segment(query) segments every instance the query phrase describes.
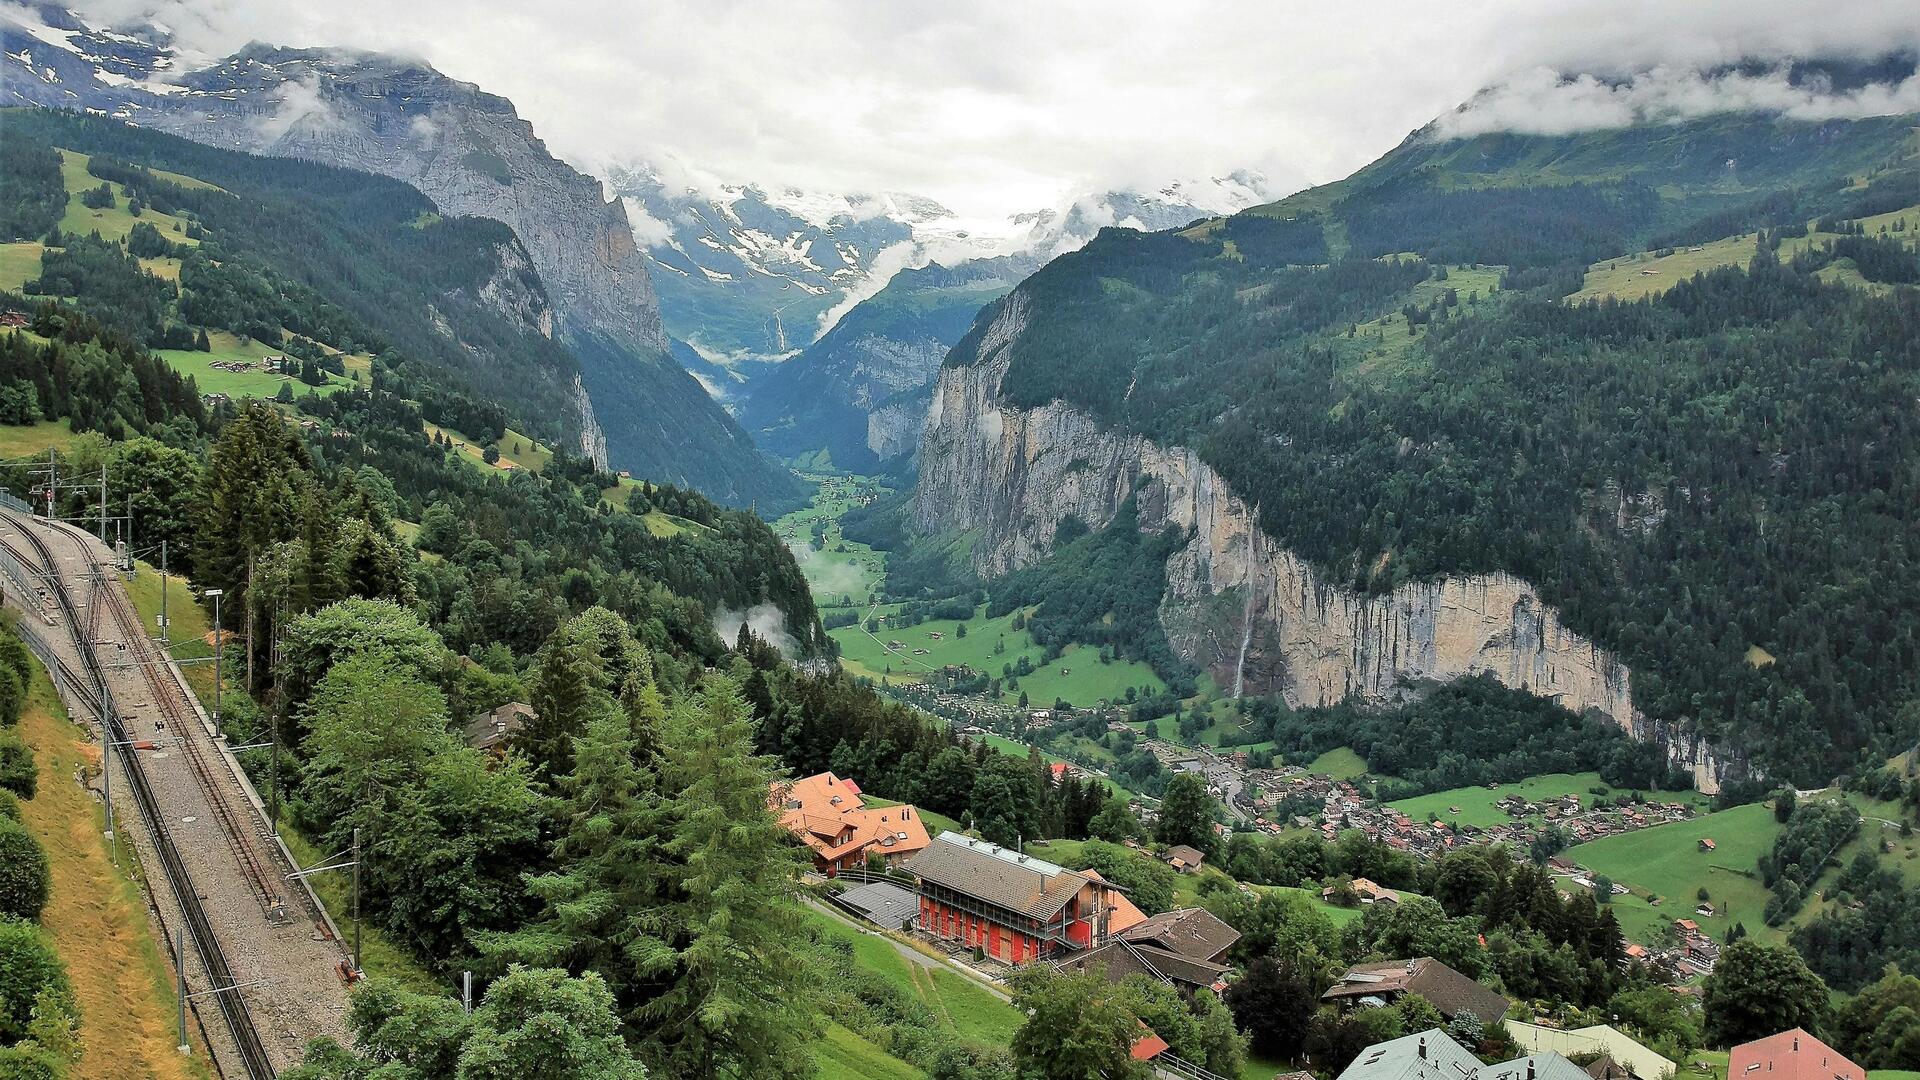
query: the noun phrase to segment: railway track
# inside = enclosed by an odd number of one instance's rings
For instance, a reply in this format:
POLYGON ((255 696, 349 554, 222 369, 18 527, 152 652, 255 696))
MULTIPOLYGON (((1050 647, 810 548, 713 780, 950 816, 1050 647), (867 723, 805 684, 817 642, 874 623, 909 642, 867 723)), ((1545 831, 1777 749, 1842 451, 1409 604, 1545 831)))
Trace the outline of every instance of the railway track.
MULTIPOLYGON (((271 1080, 277 1074, 212 924, 136 753, 122 753, 119 761, 170 888, 181 907, 184 925, 211 983, 206 992, 216 1003, 249 1080, 271 1080)), ((53 595, 81 664, 79 672, 58 661, 59 674, 100 719, 104 739, 120 745, 131 741, 115 707, 95 647, 98 603, 90 605, 89 617, 83 624, 53 550, 38 532, 42 524, 13 510, 0 514, 33 548, 31 557, 9 542, 7 546, 24 568, 44 567, 47 590, 53 595)), ((53 527, 54 534, 73 544, 73 538, 53 527)), ((92 553, 78 543, 80 554, 90 562, 92 553)))
POLYGON ((257 840, 245 823, 246 817, 233 808, 229 785, 219 782, 198 739, 192 738, 190 726, 199 720, 177 682, 156 667, 165 659, 156 657, 125 593, 102 574, 95 577, 88 617, 94 621, 103 607, 111 613, 146 684, 163 715, 166 729, 175 734, 200 788, 218 820, 222 834, 264 914, 272 920, 288 919, 278 875, 269 870, 270 863, 259 852, 257 840))

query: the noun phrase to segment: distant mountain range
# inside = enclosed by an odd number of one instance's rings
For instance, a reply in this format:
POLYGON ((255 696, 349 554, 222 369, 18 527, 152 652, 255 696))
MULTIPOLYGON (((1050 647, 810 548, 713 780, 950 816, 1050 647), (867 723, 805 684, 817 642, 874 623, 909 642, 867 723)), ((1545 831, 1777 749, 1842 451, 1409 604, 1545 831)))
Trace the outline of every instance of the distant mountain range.
POLYGON ((799 490, 792 476, 757 452, 741 428, 673 361, 644 258, 621 200, 608 199, 600 182, 553 157, 509 101, 409 60, 344 50, 286 49, 256 44, 202 68, 184 71, 165 33, 150 26, 99 29, 57 5, 0 8, 0 103, 69 109, 117 118, 225 148, 311 160, 396 177, 422 190, 444 214, 492 218, 515 230, 559 317, 552 333, 579 358, 581 375, 573 415, 563 421, 581 453, 640 475, 693 486, 730 503, 791 498, 799 490))
POLYGON ((1256 172, 1170 183, 1151 191, 1106 191, 997 221, 966 221, 933 199, 900 193, 830 194, 722 183, 675 164, 651 164, 611 170, 608 186, 622 198, 653 271, 665 327, 683 345, 674 352, 717 398, 727 402, 760 444, 781 459, 866 470, 909 457, 916 446, 934 371, 980 309, 1052 258, 1086 244, 1104 227, 1159 230, 1241 210, 1280 195, 1256 172))
MULTIPOLYGON (((933 199, 898 192, 834 194, 721 182, 676 164, 633 164, 609 170, 608 186, 623 201, 654 276, 666 329, 710 360, 729 365, 788 358, 809 345, 857 302, 879 291, 898 270, 937 262, 951 267, 974 259, 1024 255, 1040 261, 1082 245, 1107 224, 1154 230, 1243 209, 1276 196, 1263 175, 1242 172, 1223 178, 1172 183, 1152 192, 1113 191, 1080 197, 1065 205, 992 221, 966 221, 933 199)), ((713 387, 730 396, 734 387, 713 387)))

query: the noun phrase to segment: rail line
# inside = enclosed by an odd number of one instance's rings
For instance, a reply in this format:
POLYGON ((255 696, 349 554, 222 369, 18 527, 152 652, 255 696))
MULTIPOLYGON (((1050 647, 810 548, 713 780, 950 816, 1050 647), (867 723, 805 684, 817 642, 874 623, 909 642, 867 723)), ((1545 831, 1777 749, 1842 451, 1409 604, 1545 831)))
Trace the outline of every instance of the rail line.
MULTIPOLYGON (((137 755, 123 752, 120 759, 128 785, 148 829, 170 887, 182 910, 185 926, 211 983, 207 994, 214 998, 250 1080, 272 1080, 277 1075, 216 935, 169 830, 137 755)), ((84 672, 83 679, 61 662, 61 673, 76 689, 83 689, 89 680, 98 692, 84 695, 100 719, 104 739, 117 744, 128 742, 128 734, 114 706, 93 643, 94 612, 83 625, 50 547, 36 532, 41 522, 9 510, 2 515, 32 546, 46 572, 45 580, 62 613, 84 672)), ((24 568, 33 566, 9 545, 24 568)))
POLYGON ((256 899, 269 919, 286 919, 287 915, 275 874, 270 873, 242 816, 233 809, 227 786, 218 782, 197 739, 191 737, 191 726, 199 721, 175 680, 157 668, 142 627, 124 593, 101 574, 94 579, 94 603, 90 605, 89 618, 95 618, 101 605, 107 607, 134 655, 131 660, 138 665, 148 687, 153 691, 155 703, 162 711, 167 729, 174 732, 200 787, 217 818, 221 832, 242 870, 256 899))

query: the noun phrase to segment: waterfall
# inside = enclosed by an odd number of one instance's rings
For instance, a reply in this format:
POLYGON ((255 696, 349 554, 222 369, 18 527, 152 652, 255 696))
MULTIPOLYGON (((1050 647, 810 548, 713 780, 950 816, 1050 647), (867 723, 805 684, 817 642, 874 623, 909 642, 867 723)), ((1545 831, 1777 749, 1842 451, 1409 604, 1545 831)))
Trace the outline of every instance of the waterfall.
POLYGON ((1250 647, 1253 617, 1257 593, 1254 554, 1254 531, 1257 527, 1258 517, 1257 503, 1248 524, 1247 557, 1247 597, 1243 615, 1243 632, 1237 657, 1233 694, 1234 699, 1242 698, 1244 689, 1244 663, 1250 647))

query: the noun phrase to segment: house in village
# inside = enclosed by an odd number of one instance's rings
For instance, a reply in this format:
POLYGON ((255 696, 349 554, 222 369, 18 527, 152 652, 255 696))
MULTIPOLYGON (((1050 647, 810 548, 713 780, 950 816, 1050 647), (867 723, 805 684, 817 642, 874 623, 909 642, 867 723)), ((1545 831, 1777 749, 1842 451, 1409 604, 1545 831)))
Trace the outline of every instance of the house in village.
POLYGON ((1106 942, 1062 962, 1060 966, 1080 971, 1097 971, 1113 982, 1140 974, 1190 993, 1203 990, 1219 994, 1225 987, 1225 954, 1240 938, 1240 933, 1202 908, 1184 908, 1153 916, 1114 932, 1106 942))
POLYGON ((1197 873, 1201 868, 1205 858, 1204 853, 1188 845, 1174 845, 1166 851, 1165 860, 1168 865, 1178 872, 1185 874, 1197 873))
POLYGON ((832 878, 842 870, 864 868, 870 853, 877 853, 891 866, 900 864, 928 846, 929 838, 918 811, 912 806, 867 807, 857 783, 828 772, 800 779, 776 782, 770 787, 769 800, 782 825, 812 850, 815 871, 832 878))
POLYGON ((1565 1057, 1550 1051, 1487 1065, 1443 1030, 1435 1028, 1369 1046, 1340 1073, 1337 1080, 1590 1080, 1589 1076, 1565 1057))
POLYGON ((1727 1075, 1730 1080, 1865 1080, 1865 1072, 1859 1065, 1802 1029, 1797 1028, 1733 1047, 1730 1053, 1727 1075))
POLYGON ((1369 1006, 1390 1005, 1406 994, 1416 994, 1430 1002, 1449 1021, 1464 1013, 1469 1013, 1490 1027, 1502 1021, 1510 1005, 1508 999, 1430 956, 1358 965, 1350 968, 1321 998, 1345 1006, 1369 1006))
POLYGON ((1597 1025, 1572 1029, 1562 1029, 1510 1019, 1504 1022, 1506 1030, 1517 1046, 1535 1053, 1551 1052, 1570 1057, 1599 1054, 1596 1063, 1604 1061, 1606 1066, 1589 1074, 1596 1080, 1663 1080, 1676 1074, 1676 1064, 1610 1025, 1597 1025))
POLYGON ((537 716, 530 704, 522 702, 509 702, 494 709, 476 714, 468 721, 465 730, 465 740, 468 747, 497 755, 504 754, 511 744, 537 716))
POLYGON ((1014 965, 1091 949, 1108 938, 1123 890, 1091 872, 1074 871, 992 843, 949 831, 942 833, 903 866, 915 878, 920 904, 919 928, 936 940, 982 951, 985 956, 1014 965))

